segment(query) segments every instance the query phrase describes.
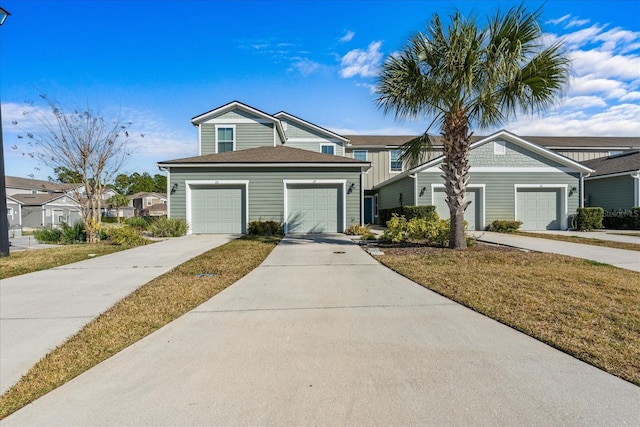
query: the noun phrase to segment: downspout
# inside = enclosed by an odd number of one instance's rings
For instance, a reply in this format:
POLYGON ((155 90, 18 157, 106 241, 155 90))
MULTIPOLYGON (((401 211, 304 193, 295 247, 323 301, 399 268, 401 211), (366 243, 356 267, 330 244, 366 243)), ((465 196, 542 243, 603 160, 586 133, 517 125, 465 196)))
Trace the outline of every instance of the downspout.
POLYGON ((582 173, 580 175, 580 179, 579 183, 580 187, 580 193, 579 206, 580 208, 584 208, 584 202, 586 197, 584 191, 584 180, 585 178, 590 176, 590 172, 585 175, 582 173))
POLYGON ((414 206, 418 206, 418 181, 417 177, 418 178, 417 174, 416 174, 411 175, 410 173, 409 177, 413 179, 414 179, 414 206))
POLYGON ((636 207, 640 206, 640 170, 637 171, 631 175, 634 180, 634 205, 632 206, 636 207))
POLYGON ((364 175, 365 171, 361 169, 360 178, 360 215, 360 225, 364 227, 364 175))

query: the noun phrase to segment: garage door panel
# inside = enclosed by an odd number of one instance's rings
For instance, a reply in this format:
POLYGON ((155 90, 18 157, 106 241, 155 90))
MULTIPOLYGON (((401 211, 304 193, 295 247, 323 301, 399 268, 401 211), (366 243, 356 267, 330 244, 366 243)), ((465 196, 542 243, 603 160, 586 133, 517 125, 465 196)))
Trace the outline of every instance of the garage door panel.
MULTIPOLYGON (((469 230, 476 230, 481 224, 482 218, 481 220, 480 191, 478 188, 467 188, 467 200, 472 202, 465 211, 464 219, 467 221, 469 230)), ((450 218, 449 208, 446 202, 446 193, 444 188, 436 188, 434 191, 434 204, 436 207, 436 211, 441 218, 446 219, 450 218)))
POLYGON ((523 221, 522 230, 552 230, 561 228, 561 193, 560 189, 554 188, 536 188, 532 189, 518 189, 517 198, 518 221, 523 221))
POLYGON ((306 233, 315 232, 337 232, 340 228, 342 211, 339 205, 339 199, 341 192, 339 186, 333 185, 326 186, 318 185, 309 186, 299 185, 291 185, 287 188, 288 210, 287 219, 289 232, 302 232, 306 233))
POLYGON ((191 222, 192 232, 197 234, 206 233, 240 233, 244 232, 244 189, 236 187, 193 187, 191 190, 191 222))

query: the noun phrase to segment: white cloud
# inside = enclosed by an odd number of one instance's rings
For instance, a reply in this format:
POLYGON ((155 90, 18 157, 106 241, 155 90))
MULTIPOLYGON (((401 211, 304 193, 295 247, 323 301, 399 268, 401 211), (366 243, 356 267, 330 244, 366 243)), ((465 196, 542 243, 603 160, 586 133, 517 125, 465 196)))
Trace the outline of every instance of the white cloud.
POLYGON ((346 31, 346 33, 338 40, 342 43, 348 42, 352 40, 355 35, 356 34, 352 31, 346 31))
POLYGON ((640 74, 640 56, 634 55, 614 55, 611 51, 589 50, 577 50, 570 53, 572 61, 573 70, 577 76, 590 75, 596 77, 605 78, 637 79, 640 74))
POLYGON ((573 18, 563 27, 566 29, 582 26, 587 24, 591 21, 588 19, 583 19, 573 18))
POLYGON ((314 61, 307 58, 301 58, 295 57, 297 58, 293 58, 292 69, 296 70, 301 73, 305 77, 311 74, 320 69, 321 65, 314 61))
POLYGON ((621 101, 631 101, 636 100, 640 101, 640 92, 638 91, 632 91, 634 92, 630 92, 620 98, 621 101))
POLYGON ((546 23, 551 23, 549 24, 557 25, 569 19, 571 17, 570 13, 559 18, 546 21, 546 23))
POLYGON ((570 95, 602 94, 607 98, 619 98, 627 94, 627 91, 624 86, 624 83, 618 80, 597 78, 591 75, 579 77, 572 79, 570 86, 570 95))
POLYGON ((567 98, 562 104, 562 108, 570 108, 575 109, 599 107, 606 107, 607 103, 600 97, 594 96, 577 96, 575 97, 567 98))
POLYGON ((342 68, 340 72, 341 77, 348 78, 356 76, 367 77, 373 77, 377 75, 378 68, 383 56, 380 50, 382 43, 381 41, 376 41, 369 44, 367 50, 357 49, 352 50, 343 56, 341 62, 342 68))

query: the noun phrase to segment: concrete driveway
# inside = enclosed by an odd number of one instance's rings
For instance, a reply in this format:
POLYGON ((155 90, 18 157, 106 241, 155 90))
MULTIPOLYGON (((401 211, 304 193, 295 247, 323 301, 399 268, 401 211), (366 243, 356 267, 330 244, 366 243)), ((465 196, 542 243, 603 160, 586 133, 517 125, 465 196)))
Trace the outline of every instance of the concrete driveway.
POLYGON ((284 239, 260 267, 204 304, 4 420, 2 426, 41 425, 404 425, 637 425, 640 418, 640 388, 612 376, 432 292, 383 267, 343 235, 329 236, 290 236, 284 239))
POLYGON ((93 319, 120 300, 151 280, 180 264, 206 251, 238 237, 233 235, 191 235, 172 239, 47 270, 5 279, 0 282, 0 392, 4 392, 17 382, 35 363, 93 319))

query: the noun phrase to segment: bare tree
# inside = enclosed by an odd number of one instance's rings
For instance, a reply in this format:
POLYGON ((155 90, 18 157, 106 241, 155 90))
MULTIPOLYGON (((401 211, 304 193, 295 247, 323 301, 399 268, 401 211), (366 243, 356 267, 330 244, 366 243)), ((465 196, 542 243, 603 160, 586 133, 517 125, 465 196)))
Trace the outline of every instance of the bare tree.
POLYGON ((34 149, 36 156, 47 166, 54 168, 64 168, 79 177, 81 186, 77 186, 73 191, 82 208, 82 217, 87 233, 87 241, 93 243, 99 240, 103 196, 107 183, 112 182, 131 154, 127 144, 130 141, 128 127, 132 124, 123 122, 120 116, 109 121, 89 108, 84 109, 65 110, 59 103, 41 95, 46 105, 45 111, 34 108, 24 114, 33 117, 38 125, 31 131, 25 131, 25 135, 34 149))

